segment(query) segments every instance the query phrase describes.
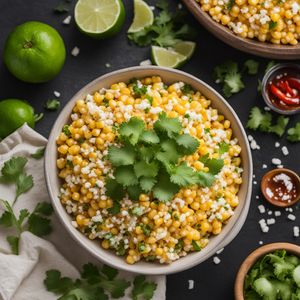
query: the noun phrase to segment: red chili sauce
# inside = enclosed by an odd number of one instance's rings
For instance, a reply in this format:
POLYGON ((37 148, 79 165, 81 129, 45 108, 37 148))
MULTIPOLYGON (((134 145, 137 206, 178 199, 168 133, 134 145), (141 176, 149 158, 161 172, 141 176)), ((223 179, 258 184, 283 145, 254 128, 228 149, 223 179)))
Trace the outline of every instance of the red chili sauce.
POLYGON ((281 172, 283 173, 276 174, 268 179, 266 185, 266 193, 271 200, 274 201, 289 203, 293 202, 297 197, 298 196, 297 185, 294 178, 285 173, 281 172))
POLYGON ((285 69, 285 72, 276 75, 268 84, 267 89, 270 100, 274 106, 282 110, 292 110, 296 109, 300 107, 300 74, 296 74, 285 69))

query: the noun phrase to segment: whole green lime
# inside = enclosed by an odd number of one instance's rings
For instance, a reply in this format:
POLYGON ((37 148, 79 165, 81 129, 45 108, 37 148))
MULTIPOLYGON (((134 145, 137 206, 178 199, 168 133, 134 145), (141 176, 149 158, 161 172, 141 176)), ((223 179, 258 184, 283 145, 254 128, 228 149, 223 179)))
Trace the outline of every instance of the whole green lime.
POLYGON ((64 42, 59 34, 55 29, 48 25, 40 22, 32 21, 21 24, 18 26, 11 32, 6 41, 4 49, 4 62, 8 69, 14 76, 23 81, 31 83, 39 83, 48 81, 55 77, 59 73, 63 66, 65 61, 66 53, 64 42))
POLYGON ((34 109, 26 102, 22 100, 16 99, 7 99, 0 101, 0 138, 3 139, 25 123, 26 122, 30 127, 34 128, 35 122, 34 113, 34 109))

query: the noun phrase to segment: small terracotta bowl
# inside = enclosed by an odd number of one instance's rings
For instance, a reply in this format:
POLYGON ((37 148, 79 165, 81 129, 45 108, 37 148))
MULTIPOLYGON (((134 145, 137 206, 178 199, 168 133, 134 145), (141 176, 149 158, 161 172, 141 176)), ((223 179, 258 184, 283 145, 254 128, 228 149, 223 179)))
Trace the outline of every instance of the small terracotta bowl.
POLYGON ((237 274, 234 288, 235 300, 245 300, 244 295, 244 284, 245 278, 247 274, 251 268, 261 256, 265 255, 276 250, 279 250, 284 249, 288 252, 300 257, 300 246, 295 245, 290 243, 271 243, 273 244, 268 244, 258 248, 251 253, 243 262, 237 274))
POLYGON ((273 205, 279 207, 286 207, 294 205, 295 203, 299 201, 300 197, 300 179, 298 175, 293 171, 285 168, 279 168, 271 170, 264 175, 261 181, 261 191, 267 201, 273 205), (290 177, 293 181, 294 184, 296 184, 297 197, 293 200, 289 202, 287 201, 279 201, 272 198, 268 196, 266 192, 268 181, 271 178, 280 173, 284 173, 290 177))

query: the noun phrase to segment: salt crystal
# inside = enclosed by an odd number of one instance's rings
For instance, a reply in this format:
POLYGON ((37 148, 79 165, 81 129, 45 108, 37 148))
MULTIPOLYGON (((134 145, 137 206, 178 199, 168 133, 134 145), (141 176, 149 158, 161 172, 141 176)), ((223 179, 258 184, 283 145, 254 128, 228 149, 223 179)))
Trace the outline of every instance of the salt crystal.
POLYGON ((214 264, 218 265, 221 261, 216 255, 214 258, 213 256, 213 260, 214 264))
POLYGON ((188 280, 188 285, 189 283, 188 288, 189 290, 194 289, 194 280, 188 280))
POLYGON ((287 218, 292 221, 295 221, 296 220, 296 216, 292 214, 288 214, 287 218))

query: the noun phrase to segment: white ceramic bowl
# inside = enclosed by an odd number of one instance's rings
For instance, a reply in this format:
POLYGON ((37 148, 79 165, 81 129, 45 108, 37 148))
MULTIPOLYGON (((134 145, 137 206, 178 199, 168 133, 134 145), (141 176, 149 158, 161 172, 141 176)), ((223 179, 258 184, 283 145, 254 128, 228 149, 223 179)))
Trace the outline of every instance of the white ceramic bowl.
POLYGON ((68 103, 61 112, 52 129, 49 139, 45 155, 45 174, 48 190, 55 210, 61 221, 74 239, 84 248, 101 261, 116 268, 128 271, 144 274, 166 274, 178 272, 192 267, 206 260, 233 240, 242 227, 246 219, 251 198, 252 182, 252 159, 246 135, 242 125, 235 112, 228 104, 223 97, 205 83, 193 76, 178 70, 151 66, 146 67, 134 67, 124 69, 107 74, 96 79, 81 89, 68 103), (238 195, 240 200, 240 204, 236 209, 234 215, 219 235, 210 238, 209 244, 200 252, 191 253, 168 265, 141 261, 132 265, 127 264, 123 257, 119 257, 112 252, 101 248, 99 241, 98 242, 90 240, 71 225, 71 219, 60 202, 59 197, 59 191, 61 183, 57 175, 56 163, 57 155, 56 144, 55 140, 61 131, 63 125, 69 122, 71 112, 76 100, 83 98, 88 94, 117 82, 127 82, 132 78, 146 77, 146 76, 156 75, 161 76, 164 82, 169 83, 181 81, 191 85, 194 89, 199 91, 212 101, 212 107, 216 108, 221 113, 231 122, 234 136, 238 138, 241 147, 242 167, 244 168, 243 177, 243 181, 238 195))

